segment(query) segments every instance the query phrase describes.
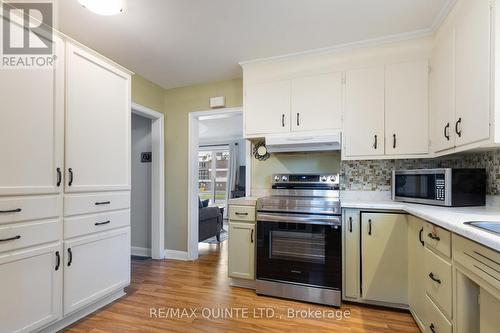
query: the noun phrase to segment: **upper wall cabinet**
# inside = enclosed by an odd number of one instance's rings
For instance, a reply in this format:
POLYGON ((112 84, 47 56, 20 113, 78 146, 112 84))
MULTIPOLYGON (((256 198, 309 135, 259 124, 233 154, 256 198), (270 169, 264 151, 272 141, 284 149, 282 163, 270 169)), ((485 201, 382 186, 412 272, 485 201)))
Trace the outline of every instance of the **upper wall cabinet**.
POLYGON ((458 1, 447 20, 437 33, 432 57, 431 88, 431 121, 433 128, 431 134, 431 139, 433 151, 440 154, 488 145, 494 143, 493 134, 490 130, 490 123, 494 123, 494 118, 491 106, 492 68, 491 54, 492 48, 492 21, 491 2, 487 0, 478 0, 474 1, 458 1))
POLYGON ((428 89, 429 91, 428 77, 429 65, 427 60, 423 61, 409 62, 387 65, 385 72, 385 110, 386 154, 390 155, 421 154, 427 154, 429 150, 429 105, 428 89))
POLYGON ((318 75, 299 78, 292 80, 291 85, 292 90, 291 97, 291 127, 292 131, 306 131, 336 129, 340 129, 342 118, 342 73, 332 73, 330 74, 318 75))
POLYGON ((344 156, 351 157, 376 156, 384 155, 384 66, 352 70, 346 72, 346 87, 343 131, 344 156))
POLYGON ((130 75, 109 64, 97 56, 68 43, 66 57, 67 64, 66 117, 66 192, 84 192, 122 190, 130 190, 130 119, 131 115, 130 94, 130 75))
POLYGON ((54 44, 57 63, 53 68, 41 69, 0 69, 0 155, 2 159, 0 166, 0 195, 17 195, 55 193, 60 192, 63 167, 64 127, 64 44, 62 40, 54 36, 54 44))
POLYGON ((326 130, 331 129, 341 129, 342 99, 342 73, 331 73, 302 77, 288 80, 249 84, 245 88, 244 108, 245 120, 245 137, 262 137, 269 134, 275 134, 292 132, 326 130))

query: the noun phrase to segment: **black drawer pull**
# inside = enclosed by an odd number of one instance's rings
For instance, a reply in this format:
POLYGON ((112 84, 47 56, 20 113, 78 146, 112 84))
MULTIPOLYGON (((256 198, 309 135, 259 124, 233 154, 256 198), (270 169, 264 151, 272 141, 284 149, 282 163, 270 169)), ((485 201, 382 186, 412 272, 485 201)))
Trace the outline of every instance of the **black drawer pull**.
POLYGON ((60 267, 60 255, 59 251, 56 251, 55 256, 56 254, 56 264, 55 271, 58 271, 60 267))
POLYGON ((0 239, 0 242, 5 242, 10 241, 17 240, 21 239, 21 236, 19 235, 16 236, 4 239, 0 239))
POLYGON ((444 136, 447 140, 448 142, 450 139, 449 131, 450 125, 449 121, 446 126, 444 128, 444 136))
POLYGON ((96 202, 95 204, 96 206, 103 205, 108 205, 112 202, 108 201, 105 201, 101 202, 96 202))
POLYGON ((440 237, 438 236, 436 236, 431 233, 429 233, 428 236, 430 238, 437 241, 440 241, 440 237))
POLYGON ((433 272, 429 273, 429 278, 435 282, 439 284, 441 284, 441 280, 435 277, 433 273, 431 273, 433 272))
POLYGON ((368 221, 369 228, 368 231, 368 235, 371 235, 372 233, 372 221, 370 218, 368 221))
POLYGON ((419 232, 419 240, 423 247, 425 245, 423 239, 422 240, 423 227, 422 227, 419 232))
POLYGON ((62 176, 61 169, 59 168, 56 169, 57 175, 57 182, 56 186, 59 187, 60 187, 62 180, 62 176))
POLYGON ((74 178, 73 172, 72 168, 70 168, 68 169, 69 175, 69 179, 68 186, 72 186, 74 178))
POLYGON ((374 135, 374 139, 373 148, 376 149, 377 149, 378 143, 378 136, 376 135, 374 135))
POLYGON ((253 238, 254 233, 254 229, 252 229, 251 232, 251 243, 254 243, 254 236, 253 238))
POLYGON ((235 215, 244 216, 248 216, 248 214, 246 211, 245 213, 235 212, 235 215))
POLYGON ((462 121, 462 120, 461 116, 457 121, 455 125, 455 131, 459 138, 461 137, 462 133, 461 125, 462 121))
POLYGON ((436 333, 434 324, 432 322, 429 327, 432 333, 436 333))
POLYGON ((67 266, 70 267, 72 263, 73 259, 72 252, 71 248, 69 248, 67 249, 68 253, 68 261, 67 266))
POLYGON ((109 220, 104 222, 99 222, 95 223, 95 226, 99 226, 108 224, 112 221, 109 220))
POLYGON ((393 134, 393 149, 397 148, 396 147, 397 139, 396 138, 396 134, 393 134))
POLYGON ((349 232, 352 233, 352 217, 349 217, 349 232))
POLYGON ((18 213, 22 211, 22 209, 21 208, 17 208, 17 209, 10 210, 0 211, 0 214, 17 213, 18 213))

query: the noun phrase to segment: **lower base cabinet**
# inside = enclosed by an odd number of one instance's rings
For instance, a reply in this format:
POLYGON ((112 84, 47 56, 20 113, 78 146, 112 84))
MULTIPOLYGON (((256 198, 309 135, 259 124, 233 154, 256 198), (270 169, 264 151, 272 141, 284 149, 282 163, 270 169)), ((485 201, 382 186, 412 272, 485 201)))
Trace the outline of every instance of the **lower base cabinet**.
POLYGON ((62 248, 61 243, 55 243, 0 255, 0 300, 0 333, 17 333, 32 332, 57 320, 62 317, 62 287, 63 277, 62 248))
POLYGON ((410 310, 417 324, 421 330, 424 330, 426 322, 425 317, 426 306, 425 291, 425 282, 427 277, 424 268, 425 262, 424 258, 425 254, 425 244, 423 240, 424 221, 411 215, 408 218, 408 301, 410 310))
POLYGON ((255 278, 255 253, 256 227, 255 222, 237 222, 229 221, 229 242, 228 251, 229 255, 228 268, 228 273, 229 277, 236 278, 254 280, 255 278))
POLYGON ((64 248, 65 252, 64 295, 64 316, 74 312, 106 295, 130 284, 130 227, 119 229, 78 238, 65 242, 64 248))

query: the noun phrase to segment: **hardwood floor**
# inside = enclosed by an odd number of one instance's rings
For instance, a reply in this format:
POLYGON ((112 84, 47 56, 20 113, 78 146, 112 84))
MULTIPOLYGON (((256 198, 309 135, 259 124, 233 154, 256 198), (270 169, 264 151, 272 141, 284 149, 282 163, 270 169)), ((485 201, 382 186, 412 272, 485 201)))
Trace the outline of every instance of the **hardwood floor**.
POLYGON ((219 249, 219 245, 203 244, 200 249, 200 258, 197 262, 137 260, 132 260, 132 283, 127 292, 127 296, 71 326, 63 331, 70 333, 86 333, 189 332, 335 332, 420 332, 409 313, 393 311, 378 308, 364 307, 352 304, 344 304, 340 309, 261 296, 257 296, 253 291, 229 286, 227 275, 227 242, 223 242, 219 249), (290 311, 299 311, 299 315, 308 315, 307 310, 326 311, 323 318, 293 318, 290 311), (332 317, 346 310, 350 310, 350 317, 338 320, 332 317), (232 318, 221 318, 219 309, 226 310, 227 317, 232 314, 232 318), (165 315, 161 318, 151 317, 150 311, 156 311, 157 315, 165 315), (167 312, 169 308, 179 309, 178 313, 167 312), (191 315, 191 310, 195 311, 196 317, 191 315), (263 314, 269 308, 267 317, 263 314))

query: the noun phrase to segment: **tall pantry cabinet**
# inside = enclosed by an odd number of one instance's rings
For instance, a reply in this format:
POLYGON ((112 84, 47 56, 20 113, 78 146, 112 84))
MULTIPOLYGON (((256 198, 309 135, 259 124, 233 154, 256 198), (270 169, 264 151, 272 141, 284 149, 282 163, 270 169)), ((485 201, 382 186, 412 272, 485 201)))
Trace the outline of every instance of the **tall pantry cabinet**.
POLYGON ((54 41, 57 64, 53 68, 39 69, 0 69, 0 282, 0 320, 2 332, 37 332, 41 330, 53 331, 75 320, 104 300, 119 297, 130 280, 130 91, 131 73, 84 47, 56 35, 54 41))

